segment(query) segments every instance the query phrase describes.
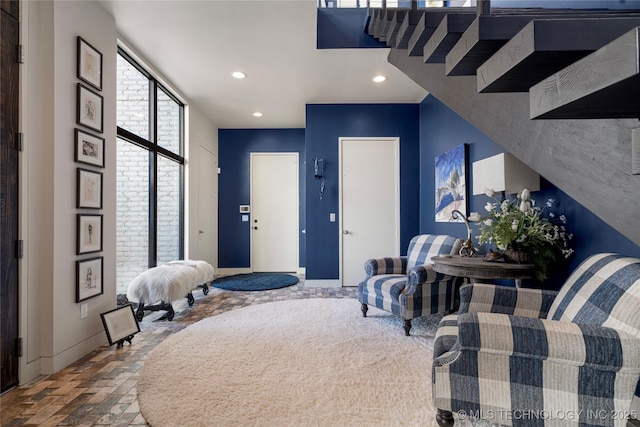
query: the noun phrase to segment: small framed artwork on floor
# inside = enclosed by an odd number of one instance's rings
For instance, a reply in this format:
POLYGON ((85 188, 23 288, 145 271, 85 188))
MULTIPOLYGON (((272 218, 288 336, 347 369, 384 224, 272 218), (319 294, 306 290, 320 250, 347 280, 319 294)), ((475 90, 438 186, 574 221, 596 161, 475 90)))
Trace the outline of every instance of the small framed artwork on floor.
POLYGON ((80 302, 99 295, 103 294, 103 256, 82 260, 76 261, 76 302, 80 302))
POLYGON ((135 317, 133 307, 130 303, 123 306, 100 314, 106 334, 110 345, 117 343, 118 347, 122 347, 123 343, 126 339, 130 344, 134 334, 140 332, 140 327, 135 317))

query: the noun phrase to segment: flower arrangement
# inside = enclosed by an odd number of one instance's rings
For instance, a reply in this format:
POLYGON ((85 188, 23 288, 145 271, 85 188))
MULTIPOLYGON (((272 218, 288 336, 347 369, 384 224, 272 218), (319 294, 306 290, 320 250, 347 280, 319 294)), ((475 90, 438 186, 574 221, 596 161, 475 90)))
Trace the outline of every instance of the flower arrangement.
POLYGON ((478 242, 482 244, 492 244, 506 256, 513 250, 528 253, 536 267, 536 278, 541 281, 546 280, 550 268, 561 259, 570 257, 574 251, 569 246, 569 241, 573 238, 572 234, 567 233, 566 226, 567 218, 563 215, 557 216, 552 212, 546 212, 546 208, 551 208, 556 200, 548 199, 544 208, 536 206, 535 201, 531 199, 529 190, 525 189, 519 194, 515 200, 498 200, 495 196, 495 192, 489 189, 484 192, 496 202, 487 202, 485 208, 487 215, 483 218, 476 212, 472 212, 468 219, 478 223, 479 227, 478 242))

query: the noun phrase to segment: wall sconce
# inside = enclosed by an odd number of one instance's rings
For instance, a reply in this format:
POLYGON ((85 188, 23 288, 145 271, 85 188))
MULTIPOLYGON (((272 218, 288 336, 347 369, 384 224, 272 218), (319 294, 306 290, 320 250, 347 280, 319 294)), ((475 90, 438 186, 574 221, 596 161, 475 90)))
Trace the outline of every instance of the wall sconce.
POLYGON ((531 191, 538 191, 540 188, 540 175, 509 153, 502 153, 491 157, 474 162, 472 167, 473 191, 473 195, 485 194, 485 189, 490 189, 496 192, 502 192, 504 197, 505 194, 513 194, 521 192, 525 188, 531 191))

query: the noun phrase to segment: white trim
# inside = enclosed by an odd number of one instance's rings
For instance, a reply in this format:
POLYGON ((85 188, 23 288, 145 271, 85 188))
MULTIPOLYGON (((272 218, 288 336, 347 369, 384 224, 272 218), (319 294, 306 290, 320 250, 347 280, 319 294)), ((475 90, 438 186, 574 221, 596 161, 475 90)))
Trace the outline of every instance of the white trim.
POLYGON ((252 272, 251 268, 219 268, 216 272, 215 276, 218 277, 234 275, 239 274, 247 274, 252 273, 252 272))
POLYGON ((307 287, 333 288, 342 288, 342 283, 340 279, 334 279, 310 280, 306 279, 304 282, 304 286, 307 287))
POLYGON ((400 252, 400 145, 399 137, 338 137, 338 151, 339 156, 338 160, 339 166, 339 234, 339 280, 340 286, 344 286, 343 281, 343 202, 342 187, 343 165, 342 150, 343 152, 343 143, 345 140, 354 141, 391 141, 394 143, 395 159, 395 194, 394 201, 396 210, 395 215, 396 220, 395 229, 396 227, 395 254, 389 254, 399 256, 400 252))

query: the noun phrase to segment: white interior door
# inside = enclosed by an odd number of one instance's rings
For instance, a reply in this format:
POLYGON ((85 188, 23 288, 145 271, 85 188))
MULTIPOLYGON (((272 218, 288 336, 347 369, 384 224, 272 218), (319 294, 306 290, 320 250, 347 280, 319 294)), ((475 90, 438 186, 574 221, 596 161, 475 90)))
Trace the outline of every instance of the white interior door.
POLYGON ((298 234, 299 224, 299 165, 298 153, 251 153, 251 264, 253 272, 297 272, 299 261, 299 238, 298 234))
POLYGON ((217 171, 218 167, 216 155, 203 146, 199 146, 198 161, 198 259, 209 262, 212 266, 217 267, 217 243, 218 239, 217 232, 217 201, 218 197, 217 184, 217 171))
POLYGON ((399 140, 395 138, 339 138, 340 164, 341 276, 342 286, 356 286, 365 277, 364 262, 370 258, 399 256, 399 231, 400 227, 399 212, 399 140))

